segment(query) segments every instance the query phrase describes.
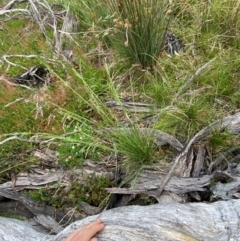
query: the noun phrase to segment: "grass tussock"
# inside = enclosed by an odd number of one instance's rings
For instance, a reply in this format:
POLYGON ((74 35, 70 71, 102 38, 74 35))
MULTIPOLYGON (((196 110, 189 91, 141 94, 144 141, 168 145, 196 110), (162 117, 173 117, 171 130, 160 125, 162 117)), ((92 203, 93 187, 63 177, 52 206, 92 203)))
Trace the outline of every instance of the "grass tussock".
POLYGON ((122 1, 113 1, 109 0, 108 3, 112 12, 116 12, 113 21, 114 25, 113 42, 117 50, 128 58, 132 62, 139 65, 143 68, 152 68, 156 63, 164 46, 165 36, 172 18, 172 9, 174 7, 172 2, 166 1, 149 0, 147 1, 143 0, 135 1, 126 0, 122 1))
POLYGON ((132 172, 132 170, 141 168, 144 165, 149 165, 153 164, 154 160, 153 158, 154 150, 154 142, 152 137, 148 134, 142 132, 138 129, 134 128, 129 128, 131 129, 127 129, 113 130, 113 144, 116 150, 116 153, 123 155, 125 158, 122 165, 128 172, 132 172))

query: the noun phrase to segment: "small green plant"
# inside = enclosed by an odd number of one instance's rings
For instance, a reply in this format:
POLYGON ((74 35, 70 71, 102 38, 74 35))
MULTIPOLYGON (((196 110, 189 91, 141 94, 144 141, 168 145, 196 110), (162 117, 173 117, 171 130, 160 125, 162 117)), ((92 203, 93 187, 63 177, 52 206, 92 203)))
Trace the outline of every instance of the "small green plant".
POLYGON ((149 78, 148 82, 144 85, 141 87, 145 89, 143 91, 149 95, 147 96, 151 96, 156 104, 157 105, 162 108, 169 105, 170 104, 172 100, 172 96, 174 92, 176 92, 178 88, 174 86, 176 85, 176 84, 167 80, 166 80, 165 76, 159 76, 155 77, 149 78))
POLYGON ((46 189, 48 188, 41 188, 37 190, 25 191, 32 199, 38 202, 48 204, 46 205, 51 205, 57 208, 74 207, 78 206, 80 202, 86 202, 94 206, 104 205, 103 201, 108 195, 104 188, 111 186, 111 182, 108 178, 101 176, 92 175, 88 177, 84 178, 84 183, 73 182, 69 185, 68 189, 60 188, 58 183, 56 184, 56 188, 46 189))
POLYGON ((93 175, 85 179, 85 183, 83 184, 74 183, 71 190, 70 190, 68 194, 69 200, 71 200, 76 203, 76 204, 81 202, 81 201, 89 203, 90 205, 97 206, 105 204, 103 202, 106 197, 107 197, 107 192, 103 189, 111 186, 111 181, 105 177, 93 175))
POLYGON ((56 208, 63 208, 62 203, 62 201, 59 195, 59 190, 65 190, 62 188, 60 188, 60 184, 56 182, 55 187, 49 188, 42 188, 42 187, 36 190, 26 190, 22 193, 24 193, 29 196, 35 201, 41 205, 41 204, 54 206, 56 208))
POLYGON ((125 129, 113 130, 112 134, 112 138, 113 144, 115 147, 117 153, 120 154, 124 155, 123 166, 128 172, 136 170, 140 168, 144 165, 149 165, 153 163, 154 142, 152 137, 148 134, 143 132, 136 128, 134 127, 129 129, 127 128, 125 129))
POLYGON ((183 138, 189 140, 195 134, 200 130, 206 126, 211 122, 212 115, 214 110, 211 107, 210 109, 208 103, 203 100, 196 98, 197 99, 190 100, 178 103, 176 107, 171 107, 173 108, 166 109, 165 114, 163 113, 159 120, 159 121, 156 125, 157 129, 159 129, 168 133, 172 133, 172 134, 177 136, 181 139, 183 138))
POLYGON ((64 129, 66 133, 71 133, 70 135, 66 136, 59 140, 58 148, 59 152, 59 163, 64 167, 72 169, 76 168, 81 166, 85 158, 90 158, 94 160, 98 158, 98 153, 99 155, 100 150, 106 149, 98 138, 97 133, 93 130, 91 126, 83 123, 79 126, 79 122, 69 118, 69 124, 66 123, 64 129))
POLYGON ((208 142, 211 147, 212 148, 218 150, 225 149, 226 147, 230 147, 229 148, 236 145, 236 137, 226 132, 216 132, 209 138, 208 142))

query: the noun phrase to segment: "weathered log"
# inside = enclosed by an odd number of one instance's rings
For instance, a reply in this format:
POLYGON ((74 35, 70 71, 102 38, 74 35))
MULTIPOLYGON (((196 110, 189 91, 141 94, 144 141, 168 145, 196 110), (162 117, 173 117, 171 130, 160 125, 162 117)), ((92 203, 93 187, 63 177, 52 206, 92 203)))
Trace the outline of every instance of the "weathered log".
POLYGON ((38 241, 42 240, 46 237, 47 233, 41 232, 36 229, 26 222, 14 219, 2 217, 0 217, 0 240, 3 241, 5 240, 10 241, 31 241, 35 240, 38 241))
POLYGON ((240 198, 240 177, 239 180, 234 182, 224 184, 220 182, 216 183, 216 184, 212 189, 213 194, 212 197, 213 201, 215 199, 228 200, 236 198, 240 198))
POLYGON ((237 160, 239 157, 240 150, 240 146, 234 146, 227 150, 223 153, 221 153, 221 155, 213 161, 211 163, 209 166, 208 171, 208 173, 212 173, 213 169, 217 166, 222 162, 227 159, 227 157, 233 154, 235 155, 235 159, 234 157, 230 162, 237 162, 237 160))
POLYGON ((206 149, 204 147, 200 146, 198 151, 196 160, 194 166, 192 174, 193 177, 198 177, 202 169, 204 162, 206 149))
MULTIPOLYGON (((157 172, 151 172, 151 175, 147 176, 149 175, 145 172, 139 174, 138 178, 133 187, 134 188, 106 188, 106 189, 109 193, 122 194, 147 194, 150 196, 157 196, 158 192, 158 187, 161 185, 162 181, 157 172)), ((163 190, 173 192, 179 194, 183 194, 195 191, 206 191, 206 187, 210 185, 211 183, 212 176, 210 175, 206 175, 201 177, 195 178, 184 178, 172 177, 168 183, 163 190)))
MULTIPOLYGON (((90 160, 85 160, 81 169, 77 169, 65 173, 61 170, 55 169, 47 170, 49 169, 41 169, 38 167, 33 167, 29 173, 19 173, 14 180, 0 184, 0 197, 4 197, 9 200, 7 202, 0 202, 0 211, 5 211, 10 212, 15 215, 18 214, 27 218, 32 217, 40 224, 47 229, 55 233, 59 232, 63 228, 59 225, 66 225, 66 223, 70 222, 74 216, 66 215, 60 212, 53 207, 38 203, 37 203, 25 195, 18 192, 16 192, 25 189, 38 189, 43 187, 48 188, 54 187, 55 183, 58 182, 61 187, 71 186, 72 178, 74 176, 74 181, 79 183, 79 185, 86 183, 86 177, 94 175, 97 176, 106 176, 113 180, 114 173, 108 170, 109 168, 105 167, 105 164, 99 164, 95 163, 90 160), (17 202, 9 201, 14 200, 17 202)), ((44 161, 44 165, 52 165, 55 161, 55 155, 50 155, 49 151, 43 153, 35 152, 36 156, 40 158, 44 161)), ((92 215, 100 212, 101 209, 86 204, 81 201, 80 205, 83 211, 87 213, 87 215, 92 215)))
POLYGON ((30 210, 25 207, 20 202, 16 201, 8 201, 6 202, 0 202, 0 212, 9 212, 15 215, 20 215, 27 218, 32 218, 34 215, 30 210))
POLYGON ((16 177, 14 184, 13 185, 13 181, 8 181, 2 184, 0 184, 0 188, 7 189, 13 189, 13 188, 18 191, 20 190, 29 189, 38 189, 43 186, 50 183, 54 183, 61 180, 63 186, 65 186, 68 180, 66 180, 66 173, 64 174, 61 170, 57 170, 54 172, 49 172, 49 170, 42 170, 41 173, 19 173, 16 177))
MULTIPOLYGON (((17 192, 16 191, 12 191, 5 189, 0 188, 0 196, 5 197, 9 199, 15 200, 17 201, 26 208, 34 215, 34 219, 40 224, 44 227, 50 230, 55 233, 57 233, 62 230, 62 228, 59 224, 58 221, 62 224, 69 222, 69 217, 68 217, 59 211, 52 207, 47 205, 43 206, 39 205, 31 199, 25 195, 17 192)), ((29 215, 29 213, 26 214, 29 215)))
POLYGON ((66 228, 56 236, 52 235, 47 235, 33 229, 30 225, 18 220, 14 220, 0 217, 0 240, 17 241, 32 241, 38 240, 59 241, 63 240, 72 232, 76 229, 100 217, 105 224, 105 230, 98 235, 99 241, 128 241, 157 241, 161 240, 170 241, 222 241, 236 241, 240 240, 240 200, 232 200, 230 201, 221 201, 210 204, 200 203, 195 203, 181 204, 177 203, 171 204, 157 204, 149 206, 132 206, 122 207, 105 211, 100 215, 91 216, 80 221, 77 221, 66 228))
MULTIPOLYGON (((85 183, 86 177, 93 175, 106 177, 110 179, 114 179, 114 173, 111 171, 103 164, 94 163, 92 160, 86 159, 83 164, 82 168, 76 169, 72 171, 66 172, 61 171, 63 170, 55 169, 40 169, 38 166, 31 169, 31 173, 29 172, 24 173, 20 173, 16 175, 16 179, 13 181, 8 181, 2 184, 0 184, 0 188, 3 189, 14 190, 18 191, 26 189, 37 189, 45 187, 49 188, 53 185, 58 182, 62 187, 68 186, 71 182, 71 178, 73 175, 76 176, 76 181, 80 183, 80 184, 85 183)), ((49 162, 49 158, 47 161, 49 162)))

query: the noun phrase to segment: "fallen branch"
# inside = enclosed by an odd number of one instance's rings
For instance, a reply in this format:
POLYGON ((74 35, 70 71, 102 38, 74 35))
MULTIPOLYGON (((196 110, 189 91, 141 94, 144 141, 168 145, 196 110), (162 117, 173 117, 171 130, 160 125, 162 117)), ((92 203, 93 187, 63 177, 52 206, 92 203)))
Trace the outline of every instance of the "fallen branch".
POLYGON ((11 9, 9 10, 0 10, 0 16, 3 15, 15 12, 20 12, 30 14, 28 10, 24 9, 11 9))
POLYGON ((177 98, 187 87, 193 80, 209 67, 210 65, 216 58, 215 58, 211 60, 202 66, 198 69, 197 70, 192 76, 188 79, 187 80, 180 88, 177 93, 175 98, 177 98))
POLYGON ((19 202, 26 208, 31 212, 32 212, 34 216, 36 221, 46 228, 54 232, 55 233, 57 233, 62 230, 62 227, 56 222, 61 220, 63 224, 68 221, 68 219, 64 214, 52 207, 44 205, 40 205, 35 202, 28 197, 22 194, 15 191, 12 191, 0 188, 0 196, 13 200, 15 200, 19 202), (56 220, 53 218, 56 217, 56 220))
POLYGON ((28 139, 23 138, 16 135, 12 135, 14 136, 11 136, 7 138, 0 142, 0 146, 1 145, 5 143, 13 140, 17 140, 30 143, 41 143, 41 141, 36 141, 28 139))
POLYGON ((27 0, 14 0, 10 1, 8 4, 7 2, 7 6, 6 4, 2 9, 1 7, 0 11, 3 10, 9 10, 13 8, 16 4, 21 4, 19 3, 27 2, 27 0))
MULTIPOLYGON (((106 189, 109 193, 116 194, 128 194, 126 195, 135 194, 145 194, 149 196, 155 197, 157 194, 157 190, 158 188, 161 184, 161 179, 157 173, 158 172, 150 172, 149 174, 145 173, 141 173, 137 178, 138 179, 135 184, 133 188, 106 188, 106 189)), ((165 191, 172 192, 178 194, 183 194, 195 191, 199 191, 201 192, 206 191, 206 188, 210 186, 212 178, 214 178, 210 175, 204 175, 206 176, 195 178, 183 178, 173 177, 167 184, 164 189, 165 191)))
POLYGON ((231 134, 239 134, 240 132, 240 113, 236 113, 235 115, 228 116, 224 118, 221 120, 216 121, 210 125, 206 127, 197 133, 189 142, 183 151, 176 157, 171 169, 168 174, 163 181, 161 185, 158 190, 158 194, 157 197, 159 197, 164 189, 164 188, 172 176, 177 166, 181 163, 185 163, 191 147, 196 141, 202 140, 205 138, 210 136, 214 131, 226 128, 227 129, 233 133, 231 134))
POLYGON ((18 67, 25 70, 26 71, 27 71, 29 70, 25 67, 21 65, 17 64, 14 63, 9 60, 9 58, 24 58, 29 59, 33 58, 40 59, 51 62, 56 62, 55 60, 43 57, 44 56, 36 55, 23 55, 17 54, 15 55, 3 55, 0 60, 0 62, 6 62, 8 66, 7 67, 6 71, 8 71, 9 70, 11 66, 18 67))
POLYGON ((118 110, 122 110, 124 109, 133 112, 148 113, 159 112, 160 110, 160 108, 156 106, 156 105, 139 102, 123 101, 119 102, 114 100, 110 100, 105 102, 106 106, 117 109, 118 110))

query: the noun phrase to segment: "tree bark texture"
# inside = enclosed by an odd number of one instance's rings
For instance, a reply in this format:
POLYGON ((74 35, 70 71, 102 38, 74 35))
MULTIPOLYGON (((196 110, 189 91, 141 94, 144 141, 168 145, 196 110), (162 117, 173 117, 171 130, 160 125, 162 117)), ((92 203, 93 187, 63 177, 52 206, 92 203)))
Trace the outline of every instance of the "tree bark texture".
POLYGON ((98 235, 99 241, 157 241, 161 240, 168 241, 240 241, 240 200, 230 200, 228 201, 219 201, 211 204, 201 203, 194 203, 182 204, 178 203, 164 204, 158 204, 147 206, 126 206, 105 211, 99 215, 91 216, 79 221, 74 222, 57 235, 47 235, 35 230, 25 222, 1 217, 0 220, 0 240, 17 241, 31 241, 36 240, 59 241, 63 240, 72 232, 76 229, 100 217, 105 224, 105 230, 98 235))

